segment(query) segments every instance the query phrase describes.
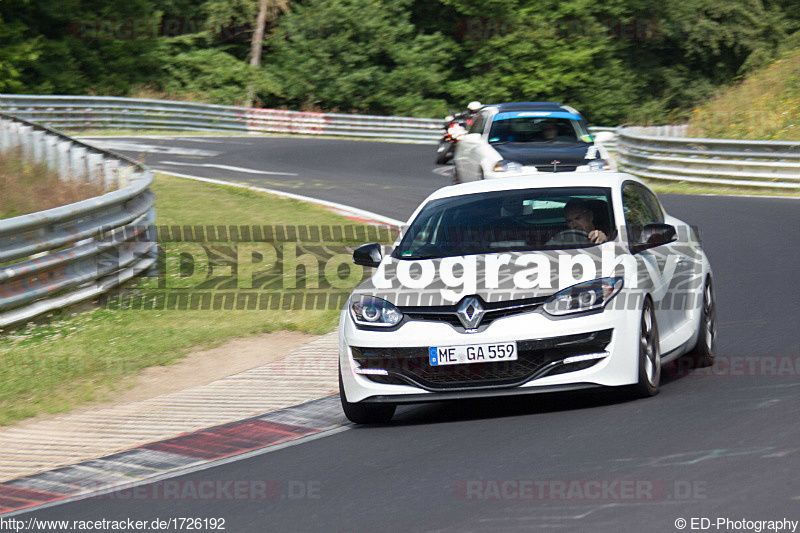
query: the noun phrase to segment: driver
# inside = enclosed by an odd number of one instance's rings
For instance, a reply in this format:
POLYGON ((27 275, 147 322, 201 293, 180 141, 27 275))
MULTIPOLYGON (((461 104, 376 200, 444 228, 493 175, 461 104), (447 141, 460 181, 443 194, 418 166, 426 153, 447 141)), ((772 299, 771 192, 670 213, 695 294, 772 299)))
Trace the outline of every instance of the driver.
POLYGON ((542 123, 541 127, 542 135, 546 141, 553 141, 558 134, 558 127, 555 122, 547 121, 542 123))
POLYGON ((596 228, 594 224, 594 213, 585 201, 578 199, 570 199, 564 207, 564 216, 568 227, 586 232, 589 240, 595 244, 600 244, 608 241, 607 235, 602 231, 596 228))

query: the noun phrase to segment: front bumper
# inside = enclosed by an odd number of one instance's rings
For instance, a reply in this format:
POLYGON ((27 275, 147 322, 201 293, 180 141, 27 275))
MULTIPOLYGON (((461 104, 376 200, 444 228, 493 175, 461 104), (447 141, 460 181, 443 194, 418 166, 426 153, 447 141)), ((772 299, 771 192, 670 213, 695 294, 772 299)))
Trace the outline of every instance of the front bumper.
POLYGON ((555 319, 539 310, 496 320, 478 333, 462 333, 447 323, 430 321, 409 321, 394 331, 368 331, 357 329, 346 311, 342 313, 340 325, 340 367, 347 400, 351 402, 420 402, 467 397, 479 397, 529 393, 599 386, 619 386, 634 383, 638 380, 638 319, 631 319, 629 311, 608 309, 600 313, 555 319), (427 363, 429 347, 485 343, 498 343, 517 341, 519 358, 516 362, 479 363, 434 367, 427 363), (588 355, 584 360, 564 365, 564 358, 588 355), (384 370, 386 375, 359 373, 364 371, 384 370))
POLYGON ((422 403, 433 401, 446 401, 514 396, 577 391, 601 388, 602 386, 589 383, 568 384, 547 386, 506 388, 486 390, 472 390, 453 392, 440 392, 433 395, 408 394, 402 395, 387 395, 371 396, 361 401, 365 403, 381 403, 404 404, 422 403))

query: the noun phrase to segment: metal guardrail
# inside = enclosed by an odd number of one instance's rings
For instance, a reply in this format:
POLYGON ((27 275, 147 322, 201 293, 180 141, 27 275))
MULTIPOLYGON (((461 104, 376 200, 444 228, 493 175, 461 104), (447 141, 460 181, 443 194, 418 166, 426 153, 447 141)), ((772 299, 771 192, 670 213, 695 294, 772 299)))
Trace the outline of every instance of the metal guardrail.
POLYGON ((97 296, 149 268, 156 261, 157 243, 150 229, 155 218, 154 195, 149 189, 154 177, 148 169, 132 160, 79 142, 51 129, 0 112, 0 151, 4 152, 19 147, 25 159, 41 162, 58 171, 60 179, 87 179, 104 182, 106 190, 115 189, 103 195, 64 206, 0 221, 0 328, 26 321, 40 314, 97 296))
POLYGON ((60 129, 125 129, 178 130, 287 133, 317 135, 332 135, 418 142, 433 142, 441 138, 443 121, 436 119, 337 114, 249 108, 157 100, 109 97, 59 96, 0 95, 0 109, 18 116, 60 129))
MULTIPOLYGON (((322 113, 250 108, 159 100, 107 97, 12 95, 0 95, 0 109, 30 120, 60 129, 139 129, 160 130, 285 133, 296 134, 377 138, 384 140, 429 143, 437 142, 442 137, 444 120, 438 119, 322 113)), ((613 131, 613 128, 589 128, 593 131, 613 131)), ((613 143, 605 143, 609 149, 613 149, 613 143)))
POLYGON ((654 179, 739 186, 796 189, 800 188, 800 142, 730 140, 678 137, 686 134, 686 126, 670 126, 657 128, 623 127, 617 129, 617 160, 621 170, 646 178, 654 179))

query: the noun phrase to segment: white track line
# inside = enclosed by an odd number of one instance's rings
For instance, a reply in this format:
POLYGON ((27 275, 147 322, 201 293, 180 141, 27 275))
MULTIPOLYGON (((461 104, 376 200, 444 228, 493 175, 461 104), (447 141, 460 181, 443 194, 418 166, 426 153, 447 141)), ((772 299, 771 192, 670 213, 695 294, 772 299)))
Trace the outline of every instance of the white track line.
POLYGON ((150 167, 154 170, 172 176, 210 183, 235 187, 256 191, 264 192, 282 197, 294 199, 328 207, 337 211, 357 217, 375 221, 380 223, 399 228, 403 226, 404 222, 371 212, 342 204, 321 200, 306 196, 289 193, 283 191, 230 182, 226 181, 189 175, 150 167))
POLYGON ((161 161, 157 164, 164 164, 185 166, 189 166, 213 168, 238 172, 256 174, 275 175, 298 176, 299 174, 295 173, 271 171, 266 171, 241 167, 217 164, 212 164, 208 163, 204 164, 194 163, 187 163, 172 161, 161 161))

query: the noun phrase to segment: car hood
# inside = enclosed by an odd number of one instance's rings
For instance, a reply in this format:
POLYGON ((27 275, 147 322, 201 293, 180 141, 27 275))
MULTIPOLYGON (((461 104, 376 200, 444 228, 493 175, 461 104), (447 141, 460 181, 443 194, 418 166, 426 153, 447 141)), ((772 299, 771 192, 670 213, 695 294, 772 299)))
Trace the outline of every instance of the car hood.
POLYGON ((554 142, 555 143, 521 143, 493 144, 492 146, 505 160, 514 161, 529 166, 551 165, 553 160, 558 160, 563 165, 581 165, 587 162, 587 151, 592 156, 588 159, 594 159, 595 148, 593 144, 554 142))
POLYGON ((355 289, 354 296, 367 295, 379 297, 398 306, 452 306, 466 296, 478 295, 486 302, 500 302, 548 296, 579 282, 611 275, 621 275, 619 263, 629 254, 626 248, 613 241, 605 244, 580 249, 527 252, 511 252, 416 260, 402 260, 389 256, 385 258, 373 276, 355 289), (487 258, 493 266, 500 255, 509 260, 498 267, 497 288, 486 275, 495 268, 487 268, 487 258), (424 279, 423 271, 435 271, 429 283, 404 283, 400 279, 424 279), (588 257, 594 265, 594 273, 588 271, 584 277, 579 261, 584 261, 588 257), (529 286, 524 283, 525 279, 536 282, 529 286), (448 270, 450 275, 442 274, 448 270))

